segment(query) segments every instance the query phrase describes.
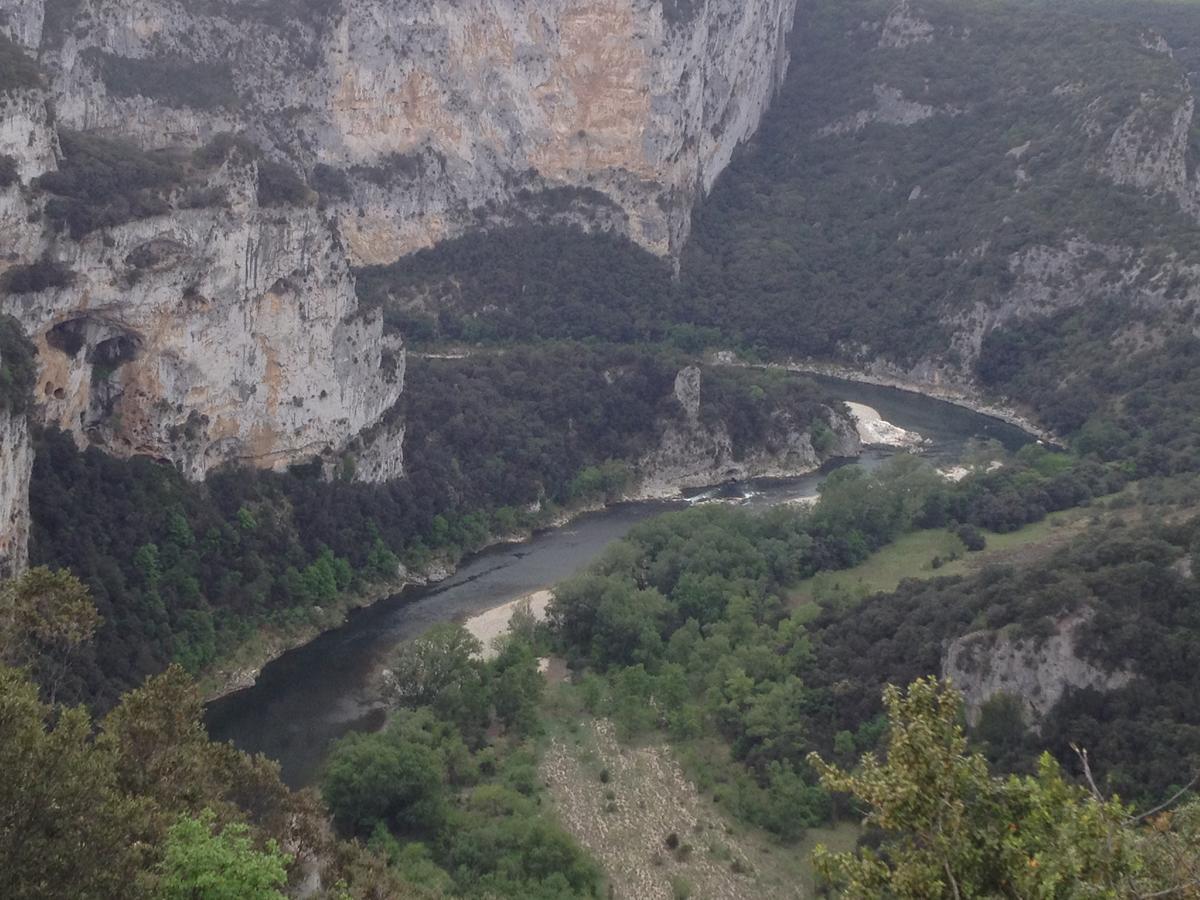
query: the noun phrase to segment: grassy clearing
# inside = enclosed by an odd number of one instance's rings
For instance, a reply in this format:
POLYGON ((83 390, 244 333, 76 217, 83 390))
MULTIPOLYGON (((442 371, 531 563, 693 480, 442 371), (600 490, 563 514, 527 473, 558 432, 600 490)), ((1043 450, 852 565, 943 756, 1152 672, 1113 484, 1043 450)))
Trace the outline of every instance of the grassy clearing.
POLYGON ((930 529, 910 533, 872 555, 862 563, 850 569, 822 573, 798 583, 788 594, 793 606, 815 615, 821 607, 835 605, 852 605, 875 593, 894 591, 903 580, 970 574, 989 564, 1023 562, 1049 552, 1063 544, 1080 531, 1087 520, 1097 510, 1082 508, 1054 514, 1040 522, 1003 534, 985 531, 987 546, 983 551, 968 554, 958 538, 945 529, 930 529))

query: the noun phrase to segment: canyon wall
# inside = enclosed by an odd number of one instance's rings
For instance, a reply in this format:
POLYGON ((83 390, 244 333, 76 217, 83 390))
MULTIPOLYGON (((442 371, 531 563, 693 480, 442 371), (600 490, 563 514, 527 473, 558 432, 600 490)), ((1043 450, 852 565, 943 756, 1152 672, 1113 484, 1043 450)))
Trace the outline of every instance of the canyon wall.
POLYGON ((703 376, 701 367, 689 366, 677 373, 673 397, 684 415, 661 422, 658 445, 638 462, 637 472, 641 481, 639 497, 676 497, 681 489, 701 487, 737 480, 796 476, 816 470, 828 459, 859 456, 863 447, 854 420, 845 409, 822 408, 823 420, 816 424, 810 423, 784 402, 771 409, 769 426, 753 446, 738 446, 726 420, 702 413, 703 376), (826 436, 822 439, 813 437, 818 429, 826 436))
MULTIPOLYGON (((0 173, 0 224, 8 241, 0 257, 0 310, 18 319, 38 350, 34 418, 117 455, 149 455, 197 479, 224 462, 276 468, 320 458, 330 473, 349 449, 364 481, 402 476, 404 422, 387 414, 402 393, 405 358, 400 339, 384 336, 380 312, 359 309, 351 266, 388 261, 468 229, 536 219, 620 231, 657 254, 676 254, 687 234, 692 206, 727 164, 736 145, 752 133, 786 69, 795 1, 685 0, 399 0, 131 0, 0 0, 0 52, 35 60, 38 74, 0 82, 0 173), (100 196, 107 180, 131 185, 100 196)), ((22 496, 27 440, 14 421, 4 443, 6 492, 22 496)))
POLYGON ((0 0, 11 35, 37 51, 49 74, 60 122, 73 129, 129 134, 145 148, 202 143, 217 132, 240 131, 310 174, 320 165, 334 215, 355 263, 383 263, 471 227, 529 216, 618 229, 658 254, 675 253, 686 237, 692 205, 726 166, 736 145, 752 133, 784 73, 795 0, 764 0, 749 5, 728 0, 549 0, 431 0, 312 2, 214 2, 201 5, 167 0, 87 0, 55 6, 42 28, 35 0, 0 0))

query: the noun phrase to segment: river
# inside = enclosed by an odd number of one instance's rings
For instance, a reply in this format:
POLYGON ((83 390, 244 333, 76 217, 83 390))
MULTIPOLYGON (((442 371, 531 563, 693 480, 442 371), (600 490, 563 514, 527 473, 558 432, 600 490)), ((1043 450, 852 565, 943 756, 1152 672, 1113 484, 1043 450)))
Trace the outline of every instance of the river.
MULTIPOLYGON (((283 779, 295 788, 313 782, 331 740, 354 730, 378 728, 384 715, 372 694, 372 682, 385 656, 400 642, 418 635, 437 622, 461 620, 553 584, 575 573, 642 519, 685 505, 681 502, 645 502, 622 504, 577 518, 565 526, 540 533, 527 543, 497 546, 464 561, 454 576, 432 587, 414 587, 351 614, 342 626, 266 665, 255 685, 211 703, 205 719, 211 737, 231 741, 243 750, 263 753, 281 763, 283 779)), ((1031 439, 1017 428, 951 404, 896 389, 825 378, 814 378, 845 400, 871 405, 888 421, 928 438, 923 454, 941 465, 956 462, 970 438, 992 438, 1014 450, 1031 439)), ((833 467, 799 478, 741 486, 750 508, 764 508, 812 494, 833 467)), ((841 464, 875 467, 891 454, 868 449, 859 459, 841 464)))

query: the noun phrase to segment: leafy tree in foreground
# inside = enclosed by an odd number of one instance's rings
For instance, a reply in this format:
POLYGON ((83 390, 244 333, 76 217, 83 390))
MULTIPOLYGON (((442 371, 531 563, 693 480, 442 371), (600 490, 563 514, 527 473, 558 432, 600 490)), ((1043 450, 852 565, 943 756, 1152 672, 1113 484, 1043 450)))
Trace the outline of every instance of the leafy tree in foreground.
POLYGON ((1042 898, 1200 897, 1200 833, 1195 801, 1172 814, 1134 814, 1123 803, 1065 781, 1057 762, 1043 754, 1036 776, 993 778, 982 755, 966 753, 966 739, 961 727, 962 696, 951 687, 931 677, 913 682, 906 693, 890 684, 883 693, 891 728, 886 763, 868 753, 853 774, 810 755, 826 789, 850 794, 866 806, 865 825, 882 833, 880 849, 837 854, 818 846, 814 860, 821 875, 849 896, 915 898, 1026 897, 1042 898))
POLYGON ((213 829, 215 814, 208 809, 197 817, 183 817, 168 831, 159 887, 162 900, 283 900, 284 895, 277 889, 286 883, 286 856, 279 851, 274 841, 268 841, 264 851, 255 850, 250 840, 248 825, 234 822, 218 832, 213 829))
POLYGON ((0 662, 31 667, 44 692, 52 703, 72 657, 80 647, 91 639, 101 621, 86 586, 66 570, 52 571, 45 567, 36 567, 17 579, 0 585, 0 662))

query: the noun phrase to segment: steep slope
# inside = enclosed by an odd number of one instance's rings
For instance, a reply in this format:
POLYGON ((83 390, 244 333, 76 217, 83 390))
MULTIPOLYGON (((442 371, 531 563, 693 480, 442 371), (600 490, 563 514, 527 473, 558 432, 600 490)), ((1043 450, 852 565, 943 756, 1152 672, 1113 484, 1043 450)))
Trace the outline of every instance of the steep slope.
POLYGON ((36 2, 5 0, 12 34, 38 53, 49 71, 61 121, 74 129, 121 131, 146 148, 202 142, 220 131, 241 131, 318 178, 335 198, 330 206, 357 262, 382 263, 493 218, 504 221, 522 207, 538 214, 619 229, 657 253, 678 252, 686 236, 692 204, 726 165, 736 145, 752 132, 787 66, 786 40, 796 0, 694 3, 689 0, 576 0, 483 2, 344 0, 223 0, 191 5, 173 0, 36 2))
POLYGON ((1063 434, 1089 428, 1119 435, 1105 450, 1145 456, 1155 442, 1159 470, 1193 465, 1197 457, 1184 412, 1195 386, 1186 386, 1200 309, 1194 96, 1185 59, 1174 56, 1171 39, 1193 44, 1200 18, 1193 7, 1147 3, 1097 4, 864 2, 807 6, 796 28, 795 64, 767 120, 701 208, 682 265, 687 318, 783 356, 831 358, 912 382, 1010 395, 1063 434), (1162 425, 1167 429, 1151 442, 1146 433, 1162 425), (1123 400, 1141 393, 1135 408, 1123 400))
POLYGON ((34 349, 25 337, 17 322, 7 316, 0 316, 0 578, 6 578, 20 573, 26 566, 28 554, 27 544, 31 526, 29 487, 33 461, 33 448, 28 429, 28 411, 30 391, 35 373, 34 349))
POLYGON ((356 477, 378 481, 403 475, 403 422, 381 423, 402 392, 405 360, 401 334, 383 335, 379 310, 358 308, 350 262, 382 262, 465 230, 533 218, 625 233, 658 254, 677 254, 687 233, 691 208, 753 129, 784 73, 795 0, 753 4, 633 0, 476 3, 299 0, 117 3, 106 0, 1 0, 0 16, 0 223, 9 241, 0 264, 0 303, 20 321, 38 348, 37 417, 117 456, 143 455, 171 463, 195 480, 225 462, 277 469, 318 458, 330 474, 348 448, 363 462, 356 477))

